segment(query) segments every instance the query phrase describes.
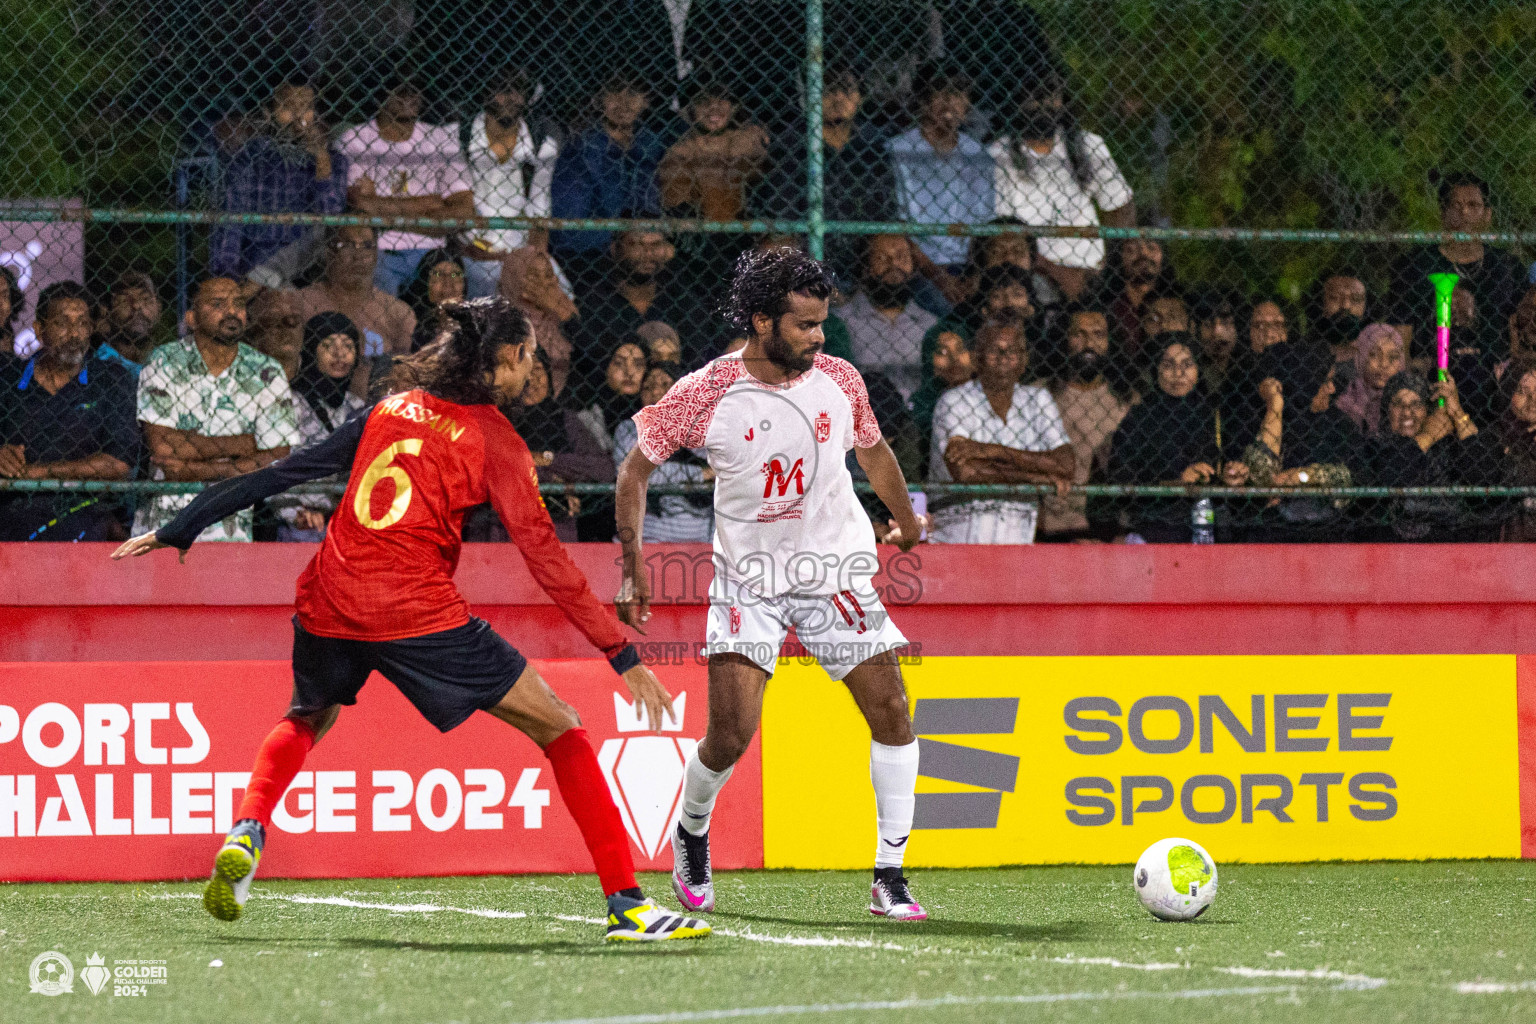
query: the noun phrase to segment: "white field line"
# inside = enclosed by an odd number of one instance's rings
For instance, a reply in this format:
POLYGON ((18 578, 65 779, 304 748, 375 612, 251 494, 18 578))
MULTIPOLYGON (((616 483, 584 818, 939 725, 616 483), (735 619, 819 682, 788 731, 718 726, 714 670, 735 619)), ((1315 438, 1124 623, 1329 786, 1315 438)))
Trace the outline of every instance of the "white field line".
MULTIPOLYGON (((1210 968, 1217 972, 1245 978, 1267 978, 1338 982, 1338 988, 1368 990, 1388 985, 1388 980, 1361 974, 1350 974, 1325 968, 1307 969, 1292 968, 1288 969, 1255 968, 1238 966, 1210 968)), ((1192 969, 1190 963, 1127 962, 1108 957, 1082 957, 1068 955, 1050 958, 1050 962, 1071 965, 1100 966, 1149 972, 1171 970, 1192 969)))
MULTIPOLYGON (((444 912, 499 919, 522 919, 530 916, 528 912, 456 907, 430 903, 404 904, 367 902, 344 897, 324 897, 255 892, 251 896, 300 904, 325 905, 403 913, 427 913, 444 912)), ((1387 979, 1323 969, 1272 969, 1240 967, 1211 968, 1218 972, 1246 978, 1266 978, 1339 982, 1338 988, 1369 990, 1387 985, 1387 979)), ((887 941, 839 938, 816 935, 774 935, 715 927, 714 934, 754 942, 801 947, 838 947, 908 952, 909 948, 887 941)), ((1049 958, 1049 962, 1066 965, 1097 966, 1149 972, 1192 968, 1188 963, 1128 962, 1109 957, 1081 957, 1069 956, 1049 958)), ((579 915, 534 913, 534 917, 547 917, 568 922, 601 925, 606 919, 579 915)), ((1463 988, 1469 985, 1496 985, 1500 983, 1462 983, 1457 991, 1515 991, 1521 988, 1463 988)), ((157 899, 201 899, 196 893, 161 893, 149 897, 157 899)), ((1536 983, 1518 983, 1534 990, 1536 983)))
POLYGON ((1182 970, 1190 967, 1189 963, 1141 963, 1127 962, 1107 957, 1081 957, 1070 955, 1050 958, 1049 962, 1068 965, 1105 966, 1114 968, 1147 971, 1182 970))
POLYGON ((1265 978, 1330 981, 1339 982, 1338 989, 1369 990, 1379 988, 1388 984, 1388 980, 1361 974, 1351 974, 1322 968, 1312 969, 1276 969, 1240 967, 1214 967, 1219 972, 1245 978, 1265 978))
POLYGON ((1536 991, 1536 981, 1506 982, 1463 982, 1455 984, 1455 991, 1460 994, 1494 994, 1536 991))
POLYGON ((417 912, 424 913, 447 912, 494 919, 522 919, 528 916, 527 912, 445 906, 430 903, 404 904, 363 902, 345 897, 323 897, 266 893, 258 893, 261 897, 299 904, 319 904, 359 909, 383 910, 392 912, 411 913, 417 912))
MULTIPOLYGON (((327 905, 358 909, 370 909, 404 913, 423 913, 448 912, 488 918, 519 919, 530 917, 528 912, 455 907, 428 903, 412 904, 372 903, 341 897, 321 897, 258 892, 251 893, 253 898, 273 899, 300 904, 327 905)), ((818 936, 773 935, 714 927, 714 934, 755 942, 802 947, 841 947, 906 952, 908 948, 890 942, 818 936)), ((605 918, 574 915, 533 913, 533 917, 549 917, 563 921, 599 925, 606 923, 605 918)), ((201 895, 193 893, 164 893, 151 895, 155 899, 200 899, 201 895)))
MULTIPOLYGON (((907 952, 907 948, 893 943, 870 940, 847 939, 818 936, 771 935, 749 931, 737 931, 712 925, 713 934, 763 943, 807 947, 842 947, 907 952)), ((572 915, 552 914, 534 916, 550 916, 559 920, 600 925, 605 923, 607 919, 572 915)))
MULTIPOLYGON (((322 904, 349 908, 379 910, 403 913, 422 913, 449 912, 494 919, 521 919, 529 916, 526 912, 473 908, 462 908, 428 903, 406 904, 363 902, 345 897, 322 897, 256 892, 251 896, 301 904, 322 904)), ((194 893, 163 893, 150 895, 151 899, 202 899, 201 895, 194 893)))
POLYGON ((601 1017, 569 1018, 542 1022, 538 1024, 681 1024, 699 1021, 857 1012, 876 1012, 991 1005, 1018 1005, 1146 999, 1180 1000, 1294 994, 1295 986, 1254 987, 1134 992, 1077 992, 1003 996, 948 996, 925 999, 742 1007, 694 1011, 681 1011, 601 1017))

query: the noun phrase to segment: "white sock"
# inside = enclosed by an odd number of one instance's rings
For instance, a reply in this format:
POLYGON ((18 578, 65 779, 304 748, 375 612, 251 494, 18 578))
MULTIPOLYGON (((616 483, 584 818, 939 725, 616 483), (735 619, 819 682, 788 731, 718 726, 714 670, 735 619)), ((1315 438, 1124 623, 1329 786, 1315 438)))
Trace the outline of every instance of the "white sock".
POLYGON ((708 830, 712 813, 718 794, 734 772, 734 764, 719 772, 712 771, 702 764, 696 751, 686 763, 680 823, 685 830, 693 835, 703 835, 708 830))
POLYGON ((871 778, 876 795, 878 836, 875 868, 901 867, 914 816, 916 783, 919 765, 919 744, 915 740, 907 745, 893 746, 872 742, 870 764, 871 778))

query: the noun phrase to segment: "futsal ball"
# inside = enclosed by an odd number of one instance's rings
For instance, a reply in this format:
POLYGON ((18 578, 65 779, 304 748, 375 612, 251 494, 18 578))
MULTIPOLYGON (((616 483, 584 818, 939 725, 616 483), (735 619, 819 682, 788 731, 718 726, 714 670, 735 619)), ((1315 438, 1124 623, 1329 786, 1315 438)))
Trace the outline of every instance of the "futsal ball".
POLYGON ((1217 868, 1207 851, 1197 843, 1183 838, 1165 838, 1151 845, 1139 858, 1134 871, 1134 883, 1137 895, 1144 906, 1157 918, 1172 921, 1192 920, 1207 910, 1214 900, 1217 888, 1217 868))

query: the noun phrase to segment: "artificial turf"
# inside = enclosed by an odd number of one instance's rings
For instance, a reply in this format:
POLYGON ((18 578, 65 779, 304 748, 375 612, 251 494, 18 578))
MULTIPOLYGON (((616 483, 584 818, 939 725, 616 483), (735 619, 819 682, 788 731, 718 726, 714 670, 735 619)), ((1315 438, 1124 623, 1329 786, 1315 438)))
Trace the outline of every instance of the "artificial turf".
MULTIPOLYGON (((319 881, 259 880, 243 920, 225 925, 204 915, 193 884, 57 884, 0 886, 0 1021, 303 1021, 520 1022, 627 1017, 633 1022, 742 1019, 981 1021, 1476 1021, 1536 1020, 1536 865, 1515 861, 1225 867, 1214 908, 1195 923, 1171 924, 1151 920, 1133 896, 1128 868, 1072 867, 920 872, 913 885, 933 919, 900 926, 869 917, 866 874, 745 872, 717 876, 719 934, 701 942, 623 948, 603 945, 591 877, 541 876, 319 881), (137 996, 91 993, 80 975, 91 953, 113 960, 164 960, 166 981, 137 996), (28 966, 47 949, 67 955, 76 973, 73 992, 49 998, 29 992, 28 966), (367 905, 297 902, 312 897, 367 905), (480 917, 462 910, 527 914, 480 917)), ((647 876, 648 892, 667 893, 665 876, 647 876)))

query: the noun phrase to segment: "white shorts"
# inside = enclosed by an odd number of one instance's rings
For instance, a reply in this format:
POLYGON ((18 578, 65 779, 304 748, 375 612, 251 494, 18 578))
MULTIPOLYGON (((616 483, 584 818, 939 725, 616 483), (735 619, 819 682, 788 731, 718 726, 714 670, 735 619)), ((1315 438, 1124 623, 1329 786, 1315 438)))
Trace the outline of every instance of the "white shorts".
POLYGON ((822 595, 788 594, 772 598, 761 597, 733 581, 716 580, 712 588, 704 654, 734 653, 745 657, 772 676, 790 626, 794 626, 799 641, 833 680, 842 680, 854 668, 871 657, 907 645, 907 639, 893 623, 873 589, 822 595))

